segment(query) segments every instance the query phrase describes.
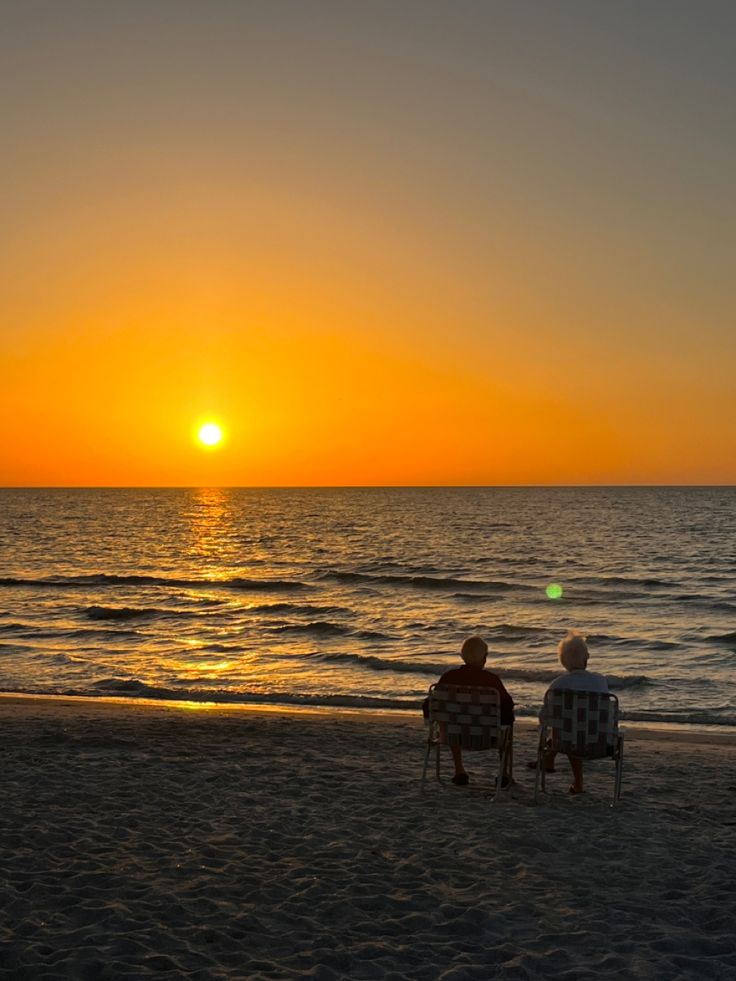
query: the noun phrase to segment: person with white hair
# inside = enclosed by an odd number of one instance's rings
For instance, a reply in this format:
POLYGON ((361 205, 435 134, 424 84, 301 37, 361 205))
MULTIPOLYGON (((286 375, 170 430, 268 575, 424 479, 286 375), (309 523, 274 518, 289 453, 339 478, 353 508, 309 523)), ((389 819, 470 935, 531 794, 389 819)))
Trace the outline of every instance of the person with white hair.
MULTIPOLYGON (((567 672, 554 680, 549 686, 549 690, 570 690, 603 693, 609 692, 606 676, 587 670, 589 652, 585 638, 577 630, 569 630, 558 646, 559 660, 567 672)), ((572 794, 579 794, 583 792, 583 765, 580 757, 568 756, 573 774, 573 783, 568 790, 572 794)), ((545 754, 544 766, 547 773, 554 772, 556 753, 550 749, 545 754)), ((529 761, 529 768, 536 768, 537 760, 529 761)), ((539 714, 542 719, 544 710, 539 714)))
MULTIPOLYGON (((480 636, 473 636, 466 639, 461 648, 461 656, 464 662, 462 666, 448 670, 440 677, 438 685, 456 685, 493 688, 499 692, 500 700, 500 716, 502 725, 513 725, 514 717, 514 702, 498 676, 485 668, 488 654, 488 646, 480 636)), ((460 787, 469 784, 469 778, 464 768, 461 746, 451 743, 451 749, 455 771, 452 782, 460 787)), ((511 752, 508 756, 508 771, 502 777, 502 786, 507 786, 511 781, 511 752)))

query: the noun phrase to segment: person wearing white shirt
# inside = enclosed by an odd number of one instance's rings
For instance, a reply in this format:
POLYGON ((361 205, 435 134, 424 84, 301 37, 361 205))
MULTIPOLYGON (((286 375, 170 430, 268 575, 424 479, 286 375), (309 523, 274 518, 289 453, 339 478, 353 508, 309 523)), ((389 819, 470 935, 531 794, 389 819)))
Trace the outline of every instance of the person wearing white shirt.
MULTIPOLYGON (((560 676, 551 683, 548 690, 572 690, 599 693, 609 693, 606 676, 587 670, 589 652, 585 639, 578 631, 570 630, 558 646, 559 659, 567 673, 560 676)), ((583 764, 579 757, 569 756, 574 781, 569 789, 571 794, 579 794, 583 792, 583 764)), ((555 752, 550 750, 545 753, 544 765, 547 772, 554 772, 555 752)), ((530 767, 536 768, 536 761, 530 761, 530 767)), ((539 717, 543 722, 544 708, 539 717)))

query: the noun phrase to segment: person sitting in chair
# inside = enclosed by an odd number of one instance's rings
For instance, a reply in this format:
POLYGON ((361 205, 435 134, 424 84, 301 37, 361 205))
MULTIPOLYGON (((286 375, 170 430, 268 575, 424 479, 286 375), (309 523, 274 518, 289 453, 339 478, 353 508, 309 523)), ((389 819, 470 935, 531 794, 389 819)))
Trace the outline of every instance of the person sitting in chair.
MULTIPOLYGON (((465 665, 447 670, 438 681, 438 685, 455 685, 493 688, 500 693, 500 717, 502 725, 513 725, 514 717, 514 702, 498 676, 485 669, 488 652, 488 645, 480 636, 472 636, 464 641, 461 650, 461 656, 465 665)), ((450 744, 455 772, 451 782, 462 787, 469 783, 469 777, 464 768, 461 747, 456 744, 450 744)), ((507 786, 511 782, 512 770, 512 754, 510 750, 507 759, 507 772, 502 775, 502 786, 507 786)))
MULTIPOLYGON (((567 673, 560 676, 551 683, 548 690, 572 690, 607 694, 608 688, 606 676, 587 670, 589 651, 584 637, 577 630, 569 630, 558 646, 559 659, 567 673)), ((573 774, 573 783, 568 790, 572 794, 579 794, 583 792, 583 761, 578 757, 568 756, 573 774)), ((546 773, 554 772, 556 753, 550 749, 545 752, 544 763, 546 773)), ((538 762, 530 761, 529 768, 536 768, 538 762)), ((540 713, 540 718, 543 722, 544 707, 540 713)))

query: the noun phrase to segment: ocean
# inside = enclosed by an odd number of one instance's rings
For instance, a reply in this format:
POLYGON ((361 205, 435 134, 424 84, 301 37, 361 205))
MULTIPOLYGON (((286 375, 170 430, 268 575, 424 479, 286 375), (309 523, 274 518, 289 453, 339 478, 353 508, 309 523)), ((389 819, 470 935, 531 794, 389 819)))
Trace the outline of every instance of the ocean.
POLYGON ((478 632, 490 645, 489 663, 515 698, 518 716, 536 716, 547 684, 560 673, 555 646, 569 627, 587 635, 592 669, 606 674, 626 720, 636 723, 736 727, 736 487, 604 488, 122 489, 0 489, 0 689, 13 692, 323 706, 416 711, 431 682, 456 663, 463 638, 478 632), (550 585, 561 586, 561 597, 548 598, 550 585))

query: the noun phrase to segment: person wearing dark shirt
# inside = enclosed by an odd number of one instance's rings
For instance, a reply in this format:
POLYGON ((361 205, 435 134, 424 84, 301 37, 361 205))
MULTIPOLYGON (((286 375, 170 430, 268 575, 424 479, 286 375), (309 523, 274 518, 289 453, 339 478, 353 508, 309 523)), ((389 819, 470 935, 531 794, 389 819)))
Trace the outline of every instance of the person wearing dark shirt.
MULTIPOLYGON (((438 681, 438 685, 458 685, 494 688, 500 694, 500 713, 502 725, 513 725, 514 717, 514 702, 498 676, 485 669, 488 653, 488 646, 480 636, 474 636, 465 640, 461 649, 461 656, 465 664, 459 667, 450 669, 444 673, 438 681)), ((461 747, 455 744, 450 744, 455 771, 452 781, 457 785, 463 786, 468 784, 469 778, 464 768, 461 747)), ((507 769, 502 778, 502 786, 507 786, 512 780, 512 748, 507 757, 507 769)))

